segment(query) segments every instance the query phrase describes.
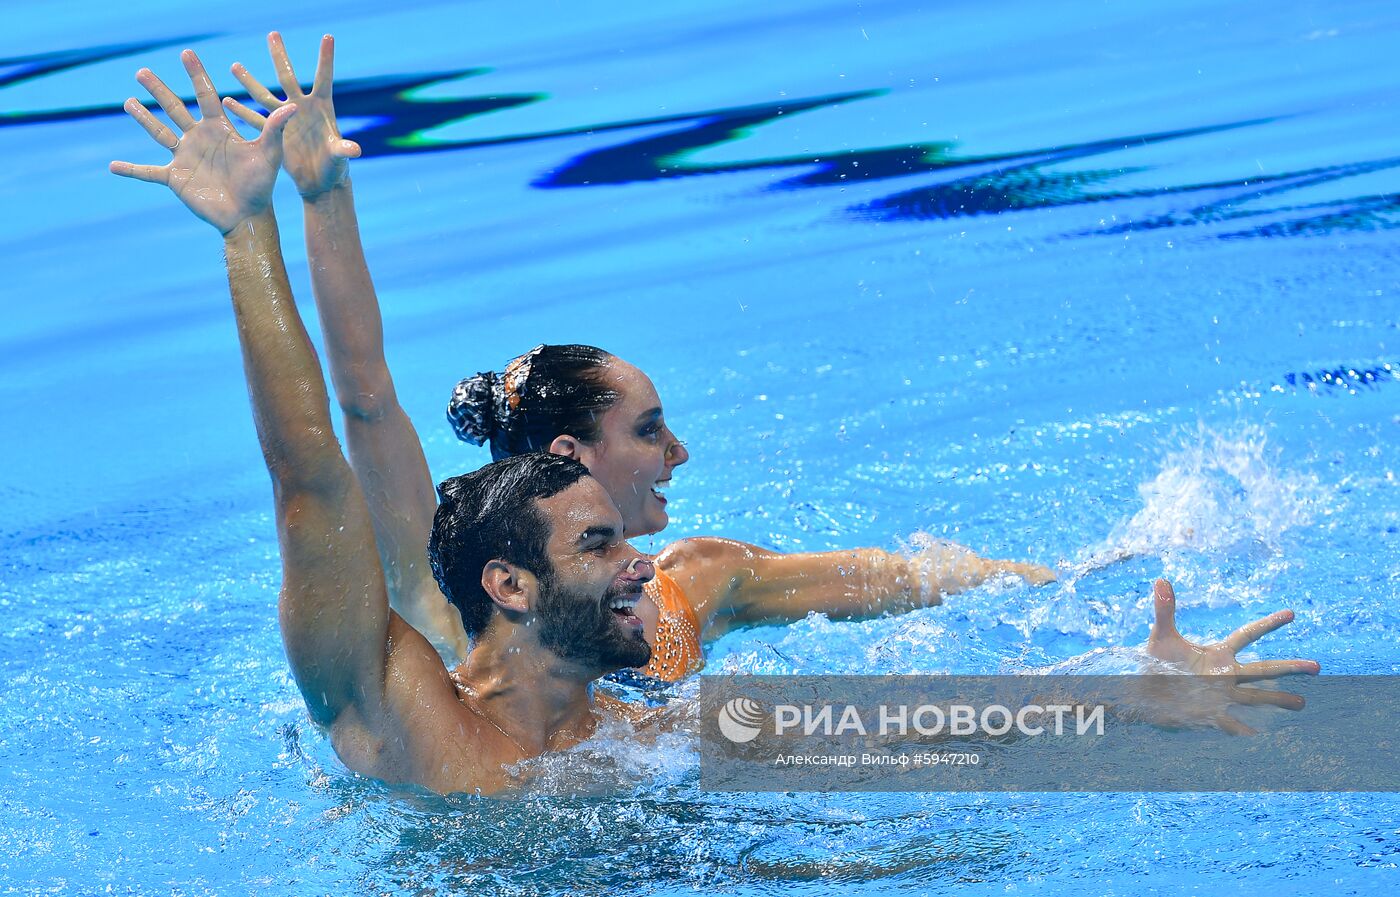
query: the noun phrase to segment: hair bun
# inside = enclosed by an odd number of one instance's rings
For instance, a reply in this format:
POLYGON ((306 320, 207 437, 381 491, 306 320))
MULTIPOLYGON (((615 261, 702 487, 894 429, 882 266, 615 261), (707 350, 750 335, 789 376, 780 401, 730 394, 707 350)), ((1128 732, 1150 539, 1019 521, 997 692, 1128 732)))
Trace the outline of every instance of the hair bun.
POLYGON ((501 389, 500 378, 493 372, 482 372, 457 383, 446 411, 458 439, 479 446, 484 444, 499 431, 501 424, 498 408, 501 389))

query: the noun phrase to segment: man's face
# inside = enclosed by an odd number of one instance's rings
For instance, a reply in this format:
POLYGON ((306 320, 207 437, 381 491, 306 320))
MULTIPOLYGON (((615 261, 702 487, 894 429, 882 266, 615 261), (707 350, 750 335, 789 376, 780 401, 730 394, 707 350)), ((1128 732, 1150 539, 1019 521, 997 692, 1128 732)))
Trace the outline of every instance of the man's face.
POLYGON ((553 572, 539 578, 540 593, 535 607, 541 643, 561 658, 603 672, 646 665, 652 652, 643 635, 642 623, 633 610, 653 572, 650 564, 624 540, 621 516, 601 485, 591 477, 585 477, 564 491, 537 504, 550 527, 549 554, 553 572))

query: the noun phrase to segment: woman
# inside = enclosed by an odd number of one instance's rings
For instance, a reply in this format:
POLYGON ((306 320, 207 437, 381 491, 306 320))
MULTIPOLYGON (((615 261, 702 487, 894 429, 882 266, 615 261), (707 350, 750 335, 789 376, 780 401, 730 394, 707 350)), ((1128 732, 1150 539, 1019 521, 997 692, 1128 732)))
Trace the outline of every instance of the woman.
MULTIPOLYGON (((724 538, 698 537, 673 542, 654 557, 657 573, 647 592, 653 603, 638 606, 654 656, 643 672, 671 681, 702 667, 701 636, 713 638, 732 626, 797 619, 814 610, 836 617, 857 617, 939 603, 941 596, 974 586, 997 574, 1013 573, 1040 585, 1055 578, 1052 570, 1034 565, 982 559, 965 548, 946 544, 925 550, 911 559, 874 548, 788 555, 724 538)), ((447 411, 459 438, 478 445, 489 442, 494 459, 543 449, 581 461, 611 494, 621 513, 627 538, 659 532, 668 524, 665 491, 676 467, 688 462, 689 453, 667 426, 656 390, 644 373, 634 366, 593 346, 540 346, 512 361, 502 374, 482 373, 460 382, 447 411)))
MULTIPOLYGON (((398 403, 384 356, 381 317, 359 236, 347 166, 360 147, 339 135, 332 102, 333 41, 323 37, 316 77, 309 94, 299 85, 279 34, 269 34, 269 48, 286 100, 278 99, 237 62, 231 70, 252 98, 270 110, 296 104, 284 136, 284 165, 303 198, 311 280, 352 465, 369 502, 392 607, 447 655, 463 658, 468 646, 461 622, 432 577, 424 551, 437 503, 432 480, 414 427, 398 403)), ((958 546, 937 546, 911 559, 877 549, 786 555, 728 539, 704 537, 677 541, 654 557, 658 574, 649 594, 655 606, 638 605, 654 655, 644 672, 673 681, 703 666, 702 637, 715 637, 733 626, 801 618, 811 611, 850 618, 940 603, 942 595, 966 589, 1004 572, 1041 584, 1055 578, 1052 570, 1036 565, 986 560, 958 546)), ((667 426, 654 386, 641 370, 596 348, 577 346, 541 346, 510 363, 502 375, 482 374, 459 383, 449 412, 461 437, 479 444, 489 441, 495 457, 543 449, 581 460, 616 501, 629 537, 658 532, 667 524, 665 489, 675 468, 688 460, 688 452, 667 426)), ((224 99, 228 110, 260 129, 266 118, 234 100, 224 99)))

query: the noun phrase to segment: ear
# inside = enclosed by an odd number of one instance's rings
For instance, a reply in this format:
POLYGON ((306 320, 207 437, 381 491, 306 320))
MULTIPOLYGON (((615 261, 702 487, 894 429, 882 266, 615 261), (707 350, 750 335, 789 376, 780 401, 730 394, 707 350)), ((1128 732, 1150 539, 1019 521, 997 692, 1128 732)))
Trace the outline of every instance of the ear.
POLYGON ((561 435, 554 438, 547 449, 550 453, 563 456, 575 460, 580 460, 581 443, 574 437, 567 435, 561 435))
POLYGON ((523 614, 530 610, 531 601, 538 593, 538 580, 531 572, 499 559, 493 559, 484 566, 481 583, 486 593, 497 606, 504 611, 523 614))

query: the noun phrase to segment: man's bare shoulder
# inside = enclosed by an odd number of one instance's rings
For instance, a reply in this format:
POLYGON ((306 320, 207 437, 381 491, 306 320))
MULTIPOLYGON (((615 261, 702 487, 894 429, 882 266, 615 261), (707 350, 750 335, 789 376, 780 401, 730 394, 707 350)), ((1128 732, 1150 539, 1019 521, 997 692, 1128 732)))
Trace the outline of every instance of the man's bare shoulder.
POLYGON ((417 784, 440 793, 496 792, 508 783, 502 766, 517 759, 513 747, 458 699, 456 687, 433 645, 396 614, 392 614, 389 630, 384 693, 379 701, 367 700, 341 714, 332 727, 332 742, 338 755, 354 771, 393 783, 417 784))

